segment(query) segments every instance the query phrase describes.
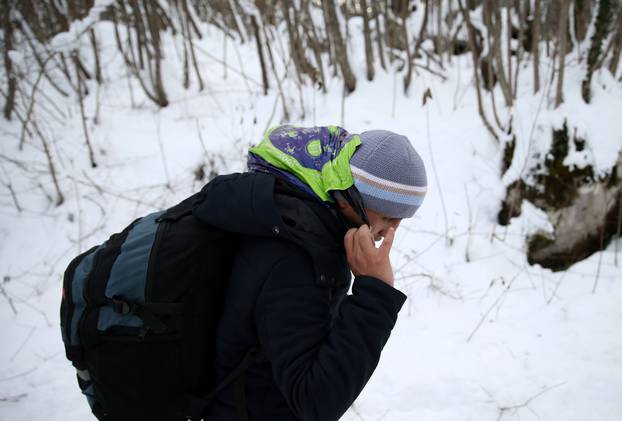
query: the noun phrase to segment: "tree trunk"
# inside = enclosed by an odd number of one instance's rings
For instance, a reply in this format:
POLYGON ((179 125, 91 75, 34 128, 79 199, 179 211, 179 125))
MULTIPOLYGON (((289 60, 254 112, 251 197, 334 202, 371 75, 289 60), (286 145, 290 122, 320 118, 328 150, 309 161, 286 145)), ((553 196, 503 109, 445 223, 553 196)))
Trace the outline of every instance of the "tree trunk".
POLYGON ((565 61, 567 45, 567 32, 568 18, 569 0, 561 0, 560 9, 560 14, 558 32, 559 54, 559 60, 558 79, 555 103, 556 109, 563 101, 563 84, 565 69, 565 61))
POLYGON ((476 46, 475 35, 475 30, 470 20, 469 13, 462 4, 462 0, 458 0, 458 4, 464 19, 467 28, 469 43, 473 61, 475 85, 477 97, 478 111, 483 123, 492 136, 498 141, 498 137, 487 118, 482 104, 479 71, 479 52, 476 46))
POLYGON ((72 57, 74 62, 77 82, 77 91, 79 102, 81 117, 82 126, 86 145, 88 150, 90 163, 92 168, 96 168, 97 164, 95 160, 94 152, 90 141, 87 124, 87 119, 85 114, 84 105, 84 98, 83 83, 82 76, 80 72, 78 51, 74 51, 72 57))
MULTIPOLYGON (((299 84, 303 84, 303 74, 309 74, 307 62, 304 52, 304 48, 300 39, 297 25, 293 22, 290 10, 291 8, 295 7, 292 0, 281 0, 282 7, 282 11, 288 32, 290 51, 296 71, 299 84)), ((297 13, 295 9, 293 15, 297 13)))
POLYGON ((382 38, 384 34, 380 25, 380 9, 377 1, 372 1, 371 3, 374 16, 376 31, 376 37, 377 43, 378 53, 380 60, 381 67, 386 70, 385 56, 384 51, 382 38))
POLYGON ((596 65, 599 61, 599 58, 601 53, 603 40, 607 37, 612 18, 613 10, 612 0, 600 0, 598 8, 598 13, 596 18, 594 35, 592 35, 590 48, 587 61, 587 72, 586 77, 582 83, 582 97, 586 103, 590 103, 591 91, 590 86, 593 72, 596 70, 596 65))
POLYGON ((367 80, 372 81, 374 77, 374 68, 373 63, 374 59, 372 45, 370 30, 368 10, 367 0, 361 0, 361 5, 363 21, 363 29, 365 46, 366 60, 367 80))
POLYGON ((239 35, 242 43, 246 42, 245 41, 245 40, 242 29, 242 25, 236 12, 236 8, 234 4, 233 5, 232 0, 225 0, 227 3, 227 5, 237 32, 238 32, 239 35))
POLYGON ((96 35, 93 29, 89 30, 89 35, 93 51, 95 67, 95 79, 99 85, 103 82, 102 76, 100 60, 99 53, 99 47, 97 41, 96 35))
POLYGON ((146 17, 147 18, 153 51, 154 71, 151 78, 158 106, 165 107, 168 105, 168 100, 164 88, 161 71, 162 53, 162 48, 160 38, 158 21, 155 12, 153 11, 149 0, 145 0, 144 4, 146 17))
MULTIPOLYGON (((423 41, 427 29, 429 10, 429 0, 425 0, 424 17, 414 49, 412 56, 409 56, 409 65, 407 74, 404 81, 404 89, 407 93, 411 81, 412 73, 412 61, 416 60, 419 52, 419 49, 423 41)), ((407 50, 409 51, 408 43, 407 45, 407 50)))
POLYGON ((590 0, 574 0, 574 23, 575 35, 578 42, 584 42, 592 16, 592 5, 590 0))
POLYGON ((327 11, 326 16, 328 19, 326 26, 331 34, 331 36, 335 49, 335 59, 339 65, 344 81, 345 86, 349 94, 356 89, 356 78, 351 69, 348 58, 346 45, 341 34, 340 27, 334 2, 329 0, 322 0, 323 5, 325 5, 327 11))
POLYGON ((306 28, 307 36, 310 42, 314 55, 317 67, 319 71, 320 81, 322 92, 326 93, 326 81, 323 64, 321 47, 321 43, 309 8, 311 3, 307 0, 304 4, 304 17, 303 17, 306 28))
MULTIPOLYGON (((290 120, 285 97, 283 92, 283 88, 277 71, 275 62, 274 57, 272 53, 272 49, 270 45, 270 40, 267 34, 265 23, 262 20, 262 27, 264 38, 266 41, 266 47, 270 61, 272 70, 273 71, 283 108, 283 117, 286 121, 290 120)), ((287 65, 285 70, 287 73, 287 65)))
POLYGON ((435 13, 436 21, 435 25, 434 42, 434 50, 438 57, 441 67, 443 67, 443 55, 444 51, 443 36, 442 26, 443 10, 443 0, 436 0, 434 5, 432 7, 432 13, 436 12, 435 13))
POLYGON ((502 27, 503 25, 500 10, 500 6, 498 0, 492 0, 491 5, 493 11, 494 23, 493 27, 494 31, 494 40, 493 44, 494 52, 493 52, 496 64, 496 74, 504 96, 505 102, 507 107, 511 107, 513 103, 511 92, 511 88, 506 77, 503 61, 503 56, 501 47, 503 38, 502 35, 502 27))
POLYGON ((12 5, 9 4, 9 0, 2 0, 2 25, 4 33, 4 46, 3 55, 7 80, 7 97, 4 108, 4 116, 7 120, 11 120, 11 115, 15 105, 15 98, 17 83, 13 70, 12 61, 8 53, 13 47, 12 41, 13 35, 13 28, 11 22, 11 16, 12 5))
POLYGON ((506 9, 506 34, 507 38, 506 40, 507 58, 508 76, 507 78, 510 96, 513 97, 512 92, 512 67, 513 69, 512 60, 512 50, 511 46, 512 32, 511 9, 511 5, 512 4, 508 3, 506 9))
POLYGON ((538 92, 540 88, 539 49, 540 42, 541 36, 540 26, 541 18, 541 0, 535 0, 533 23, 532 43, 531 47, 533 60, 534 86, 534 94, 538 92))
POLYGON ((615 25, 616 29, 616 33, 614 41, 613 54, 609 65, 609 69, 611 73, 614 78, 616 77, 617 70, 622 50, 622 4, 621 2, 618 12, 617 20, 615 25))
POLYGON ((259 57, 261 70, 262 74, 262 79, 264 91, 264 95, 268 94, 269 85, 264 56, 262 44, 261 39, 259 33, 259 28, 255 16, 251 14, 251 23, 256 41, 256 44, 259 57))
POLYGON ((195 72, 199 85, 199 89, 201 92, 204 88, 204 85, 196 57, 194 45, 190 29, 192 28, 199 39, 201 39, 202 35, 192 16, 188 7, 187 0, 181 0, 183 6, 183 10, 185 18, 185 27, 181 29, 186 32, 186 40, 195 72))

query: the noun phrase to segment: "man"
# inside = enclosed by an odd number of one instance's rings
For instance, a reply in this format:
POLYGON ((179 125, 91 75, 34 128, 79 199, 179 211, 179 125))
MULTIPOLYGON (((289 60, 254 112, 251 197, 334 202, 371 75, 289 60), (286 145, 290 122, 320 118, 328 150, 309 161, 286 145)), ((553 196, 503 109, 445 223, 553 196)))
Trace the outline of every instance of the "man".
POLYGON ((193 211, 194 215, 205 222, 240 234, 240 243, 233 265, 216 342, 216 373, 219 382, 225 381, 256 348, 261 356, 239 378, 218 391, 206 414, 209 421, 242 419, 253 421, 317 420, 328 421, 339 419, 360 393, 373 372, 406 296, 393 287, 393 276, 389 255, 395 232, 403 218, 412 217, 423 200, 427 182, 423 162, 406 137, 382 130, 353 135, 336 126, 308 128, 282 126, 270 131, 259 145, 250 149, 247 173, 219 177, 207 185, 193 211), (350 271, 355 275, 351 295, 346 295, 351 283, 350 271), (379 248, 373 242, 385 238, 379 248))

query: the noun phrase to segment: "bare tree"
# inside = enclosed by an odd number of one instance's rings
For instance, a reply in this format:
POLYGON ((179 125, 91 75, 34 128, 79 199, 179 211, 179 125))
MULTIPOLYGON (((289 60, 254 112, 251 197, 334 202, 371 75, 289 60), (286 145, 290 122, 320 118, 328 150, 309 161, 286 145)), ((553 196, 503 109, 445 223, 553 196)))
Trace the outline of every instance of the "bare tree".
POLYGON ((259 29, 256 18, 253 14, 251 17, 251 24, 253 28, 253 32, 256 40, 256 44, 259 57, 261 70, 262 74, 262 81, 264 89, 264 95, 268 95, 269 85, 265 61, 263 50, 263 45, 259 33, 259 29))
POLYGON ((380 18, 381 12, 379 6, 380 2, 372 1, 371 4, 374 17, 376 33, 376 37, 378 52, 379 57, 381 66, 386 71, 385 56, 384 49, 382 40, 384 32, 382 30, 380 23, 380 18))
MULTIPOLYGON (((429 11, 429 7, 430 3, 429 0, 425 0, 424 16, 422 24, 414 47, 414 51, 412 57, 408 60, 416 60, 422 43, 427 30, 429 11)), ((405 92, 408 91, 409 86, 411 81, 412 73, 412 66, 409 65, 407 74, 404 81, 404 86, 405 92)))
MULTIPOLYGON (((160 21, 155 6, 150 1, 145 0, 143 4, 149 30, 151 45, 153 48, 153 71, 150 72, 151 80, 155 91, 155 95, 158 105, 164 107, 168 105, 168 100, 164 88, 161 69, 162 58, 162 49, 160 37, 160 21)), ((151 65, 151 60, 149 62, 151 65)))
POLYGON ((335 51, 335 59, 339 65, 344 81, 345 86, 348 92, 350 93, 354 91, 356 87, 356 78, 351 69, 348 58, 347 49, 341 33, 340 26, 334 2, 327 0, 322 0, 322 3, 326 9, 326 26, 331 35, 332 41, 334 43, 335 51))
POLYGON ((10 120, 12 112, 15 106, 15 99, 17 80, 14 73, 12 61, 9 53, 13 48, 13 27, 11 21, 12 2, 8 0, 2 0, 2 24, 4 39, 4 45, 3 54, 5 69, 7 80, 7 94, 4 109, 4 115, 7 120, 10 120))
POLYGON ((372 81, 374 77, 374 68, 373 63, 374 59, 371 38, 369 20, 367 0, 361 0, 361 12, 363 19, 363 31, 365 47, 366 58, 367 80, 372 81))
POLYGON ((615 78, 622 50, 622 4, 621 2, 617 15, 617 20, 615 25, 616 33, 613 42, 613 52, 611 60, 609 65, 609 69, 614 78, 615 78))
POLYGON ((541 4, 541 0, 535 0, 533 20, 532 42, 531 49, 533 60, 534 89, 534 94, 538 92, 540 88, 539 51, 541 38, 540 40, 541 4))
POLYGON ((575 34, 577 41, 581 42, 585 39, 592 16, 592 1, 588 0, 574 0, 573 4, 574 6, 574 26, 575 34))
POLYGON ((495 74, 498 80, 505 100, 506 106, 511 107, 513 103, 511 91, 511 87, 506 76, 503 60, 502 48, 503 34, 502 30, 503 24, 500 9, 499 0, 487 0, 493 11, 493 28, 494 33, 493 50, 493 55, 496 66, 496 70, 495 74))
POLYGON ((84 105, 84 98, 83 98, 85 87, 84 88, 83 76, 80 71, 79 61, 79 55, 78 51, 74 51, 72 55, 75 67, 76 78, 77 82, 77 94, 80 108, 80 112, 85 142, 87 146, 88 150, 90 163, 92 168, 98 167, 96 162, 93 149, 91 145, 90 138, 87 125, 87 119, 85 114, 84 105))
POLYGON ((563 85, 565 69, 565 61, 567 45, 567 32, 568 20, 569 0, 560 0, 560 12, 558 33, 559 53, 559 63, 556 95, 555 102, 555 107, 559 106, 563 100, 563 85))
POLYGON ((466 25, 468 34, 469 44, 473 61, 475 86, 477 97, 478 111, 484 125, 492 136, 498 141, 498 136, 488 120, 485 113, 482 102, 481 93, 479 73, 479 52, 476 45, 475 34, 475 30, 471 22, 469 15, 469 13, 463 5, 462 0, 458 0, 458 4, 466 25))
POLYGON ((290 15, 290 10, 292 6, 292 0, 282 0, 280 3, 282 7, 282 12, 284 20, 286 23, 289 39, 290 54, 291 54, 299 83, 302 83, 302 76, 304 72, 303 63, 304 58, 302 58, 303 52, 303 48, 298 35, 297 28, 295 28, 290 15))
POLYGON ((602 44, 609 32, 609 28, 612 20, 613 8, 612 0, 600 0, 595 25, 595 29, 591 39, 591 44, 587 61, 587 71, 586 76, 582 83, 582 97, 586 103, 590 103, 591 94, 591 90, 590 86, 593 72, 597 69, 602 48, 602 44))
MULTIPOLYGON (((312 17, 310 10, 310 1, 304 1, 303 6, 304 12, 301 17, 304 27, 305 25, 307 39, 308 43, 312 50, 315 58, 317 69, 319 72, 320 81, 322 92, 326 93, 327 92, 323 61, 322 58, 322 40, 321 40, 312 17)), ((329 47, 328 51, 330 51, 329 47)))

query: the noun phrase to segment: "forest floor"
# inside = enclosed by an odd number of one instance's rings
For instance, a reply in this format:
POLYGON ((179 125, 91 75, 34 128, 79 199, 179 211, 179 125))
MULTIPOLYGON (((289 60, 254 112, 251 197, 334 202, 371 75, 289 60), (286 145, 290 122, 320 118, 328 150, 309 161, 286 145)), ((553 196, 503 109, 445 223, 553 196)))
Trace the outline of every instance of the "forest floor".
MULTIPOLYGON (((620 392, 622 385, 622 257, 620 240, 566 271, 557 273, 526 263, 526 234, 549 225, 543 213, 528 203, 507 228, 497 225, 496 216, 507 185, 519 176, 534 153, 547 151, 552 127, 560 127, 564 120, 588 140, 588 159, 598 172, 610 168, 622 146, 622 89, 605 71, 594 75, 593 102, 588 107, 578 97, 583 65, 571 60, 566 71, 566 102, 554 111, 548 83, 540 94, 532 95, 530 71, 521 72, 516 103, 511 113, 518 140, 514 164, 503 178, 500 173, 502 148, 485 130, 477 114, 469 55, 453 57, 445 81, 422 70, 414 76, 409 96, 402 95, 402 77, 379 71, 371 84, 359 71, 357 90, 342 102, 340 81, 331 78, 326 96, 310 87, 297 88, 291 77, 283 81, 292 123, 299 125, 342 125, 353 134, 378 127, 407 135, 424 159, 428 173, 428 195, 414 219, 404 221, 398 231, 392 255, 397 287, 409 296, 375 374, 342 421, 477 420, 616 421, 622 419, 620 392), (429 87, 432 98, 422 105, 423 94, 429 87)), ((171 76, 164 81, 172 104, 161 110, 152 105, 123 71, 111 37, 101 36, 108 80, 101 88, 98 125, 93 122, 98 98, 93 84, 85 108, 98 167, 90 167, 84 142, 79 110, 74 104, 58 103, 68 116, 63 124, 50 122, 65 204, 56 208, 42 192, 53 194, 51 180, 44 170, 27 177, 8 165, 23 212, 17 212, 7 190, 0 191, 0 328, 4 345, 0 347, 0 421, 74 421, 88 419, 89 409, 75 382, 75 373, 64 355, 59 326, 59 309, 62 272, 72 257, 125 227, 129 221, 152 210, 170 206, 200 188, 205 181, 197 180, 194 172, 207 161, 206 173, 243 171, 247 147, 258 142, 267 127, 281 123, 282 108, 276 88, 263 96, 254 48, 229 44, 225 68, 221 33, 206 35, 199 58, 209 89, 184 91, 181 81, 171 76)), ((17 152, 20 125, 3 121, 1 153, 18 158, 34 169, 45 168, 45 159, 37 145, 26 144, 24 152, 17 152)), ((179 52, 170 44, 164 74, 181 74, 179 52)), ((364 69, 364 55, 353 54, 353 68, 364 69)), ((509 120, 508 110, 500 110, 504 122, 509 120)))

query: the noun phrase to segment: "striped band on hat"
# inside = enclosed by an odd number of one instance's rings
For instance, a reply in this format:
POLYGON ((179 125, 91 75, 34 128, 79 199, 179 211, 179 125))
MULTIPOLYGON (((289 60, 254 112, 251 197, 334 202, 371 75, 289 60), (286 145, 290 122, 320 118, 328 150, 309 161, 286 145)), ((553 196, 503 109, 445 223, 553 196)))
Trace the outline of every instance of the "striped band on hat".
POLYGON ((399 183, 393 181, 380 178, 352 165, 350 165, 351 171, 355 179, 355 184, 358 190, 363 194, 387 201, 401 203, 407 205, 420 207, 428 187, 413 186, 399 183))

